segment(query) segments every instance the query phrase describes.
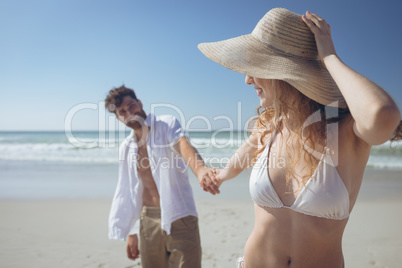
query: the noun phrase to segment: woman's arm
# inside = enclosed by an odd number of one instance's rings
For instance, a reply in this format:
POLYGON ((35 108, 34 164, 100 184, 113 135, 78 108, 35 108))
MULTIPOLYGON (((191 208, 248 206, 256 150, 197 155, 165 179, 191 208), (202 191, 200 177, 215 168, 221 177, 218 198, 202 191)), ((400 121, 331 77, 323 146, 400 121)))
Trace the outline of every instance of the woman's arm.
POLYGON ((354 120, 353 128, 355 135, 370 145, 376 145, 381 144, 389 139, 399 124, 401 119, 400 112, 395 102, 385 90, 364 76, 355 71, 342 62, 336 53, 331 35, 330 26, 321 18, 313 13, 307 12, 302 18, 303 20, 315 35, 319 57, 335 81, 345 99, 354 120))
POLYGON ((255 153, 258 147, 258 134, 253 133, 239 148, 232 156, 227 164, 224 169, 217 170, 216 175, 215 173, 215 178, 212 178, 213 182, 219 187, 223 182, 231 179, 235 177, 241 173, 244 169, 250 166, 255 153))

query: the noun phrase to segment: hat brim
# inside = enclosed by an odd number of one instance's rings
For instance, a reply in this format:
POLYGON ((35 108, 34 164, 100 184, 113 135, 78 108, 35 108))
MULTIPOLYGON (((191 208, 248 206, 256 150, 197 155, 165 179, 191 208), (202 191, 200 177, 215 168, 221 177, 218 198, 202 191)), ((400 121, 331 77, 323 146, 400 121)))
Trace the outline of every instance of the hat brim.
POLYGON ((323 68, 319 60, 311 60, 296 56, 292 56, 283 51, 278 51, 265 44, 250 34, 237 37, 217 42, 206 43, 202 43, 198 45, 199 50, 210 59, 231 70, 254 77, 266 79, 276 79, 286 81, 306 96, 322 104, 336 107, 345 108, 346 104, 342 95, 328 71, 323 68))

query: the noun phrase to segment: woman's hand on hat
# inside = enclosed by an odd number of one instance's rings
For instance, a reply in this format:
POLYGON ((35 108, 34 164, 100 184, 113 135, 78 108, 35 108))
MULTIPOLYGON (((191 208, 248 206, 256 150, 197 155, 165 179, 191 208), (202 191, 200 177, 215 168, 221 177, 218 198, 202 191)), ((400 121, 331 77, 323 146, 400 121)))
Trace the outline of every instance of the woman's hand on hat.
POLYGON ((305 15, 302 16, 302 19, 314 34, 318 51, 319 57, 325 67, 325 63, 324 61, 326 57, 332 55, 336 55, 334 44, 332 40, 330 25, 323 19, 319 16, 313 13, 307 11, 305 15))

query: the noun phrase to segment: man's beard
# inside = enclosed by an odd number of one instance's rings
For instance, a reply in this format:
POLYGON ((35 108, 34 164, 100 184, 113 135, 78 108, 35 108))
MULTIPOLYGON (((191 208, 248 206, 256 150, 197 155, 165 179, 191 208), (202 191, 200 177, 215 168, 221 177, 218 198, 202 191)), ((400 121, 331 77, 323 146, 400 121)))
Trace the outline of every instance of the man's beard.
POLYGON ((127 126, 133 129, 140 129, 145 125, 145 121, 147 117, 147 116, 144 111, 144 110, 139 111, 141 112, 136 113, 134 117, 127 121, 126 124, 127 126))

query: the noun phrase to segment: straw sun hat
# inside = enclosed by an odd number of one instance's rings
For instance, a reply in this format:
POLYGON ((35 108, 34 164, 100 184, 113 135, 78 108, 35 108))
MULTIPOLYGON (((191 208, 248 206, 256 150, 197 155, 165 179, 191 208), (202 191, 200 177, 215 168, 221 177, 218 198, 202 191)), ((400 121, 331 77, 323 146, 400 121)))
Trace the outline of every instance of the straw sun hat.
POLYGON ((252 33, 229 39, 217 42, 199 44, 198 47, 204 55, 225 67, 234 71, 254 77, 268 79, 277 79, 286 81, 305 95, 319 103, 326 105, 335 106, 342 108, 346 108, 346 103, 341 93, 328 71, 324 69, 319 59, 316 45, 314 35, 308 27, 302 20, 300 15, 283 8, 274 8, 269 11, 258 23, 252 33))

